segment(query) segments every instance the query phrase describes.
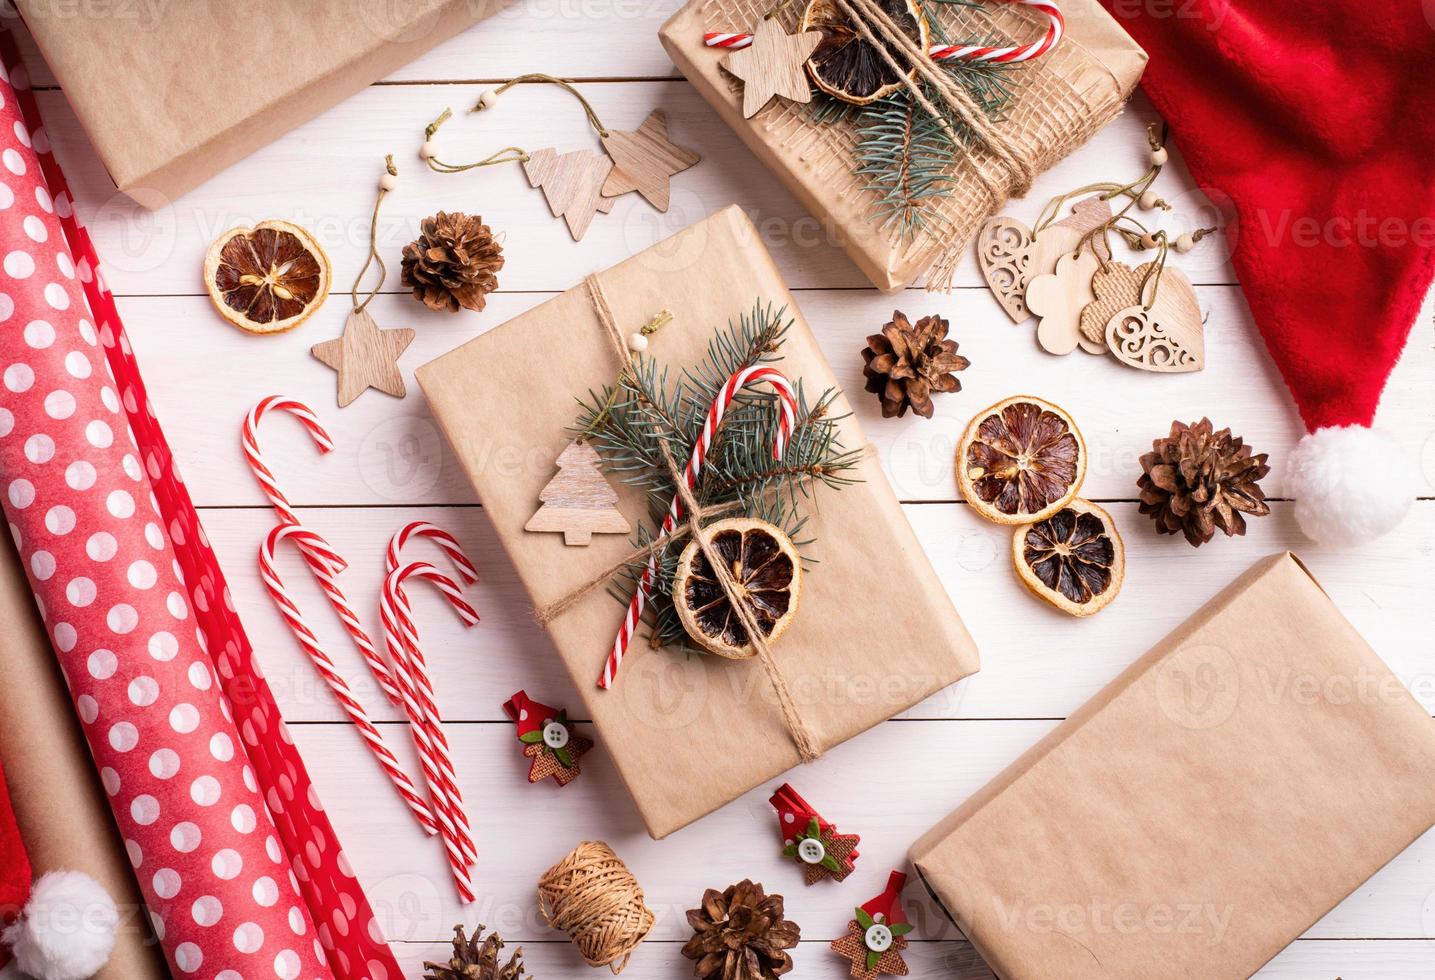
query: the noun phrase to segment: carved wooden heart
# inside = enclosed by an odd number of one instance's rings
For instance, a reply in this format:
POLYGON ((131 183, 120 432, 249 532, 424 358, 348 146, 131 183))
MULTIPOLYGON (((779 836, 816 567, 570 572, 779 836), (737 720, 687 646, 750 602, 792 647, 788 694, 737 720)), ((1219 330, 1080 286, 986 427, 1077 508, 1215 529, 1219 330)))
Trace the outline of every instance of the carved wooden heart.
POLYGON ((1074 206, 1072 214, 1034 234, 1024 223, 1012 218, 1001 216, 989 218, 977 235, 977 251, 979 266, 992 293, 1013 323, 1022 323, 1031 315, 1025 301, 1026 288, 1035 277, 1054 272, 1057 261, 1062 255, 1073 251, 1086 233, 1106 222, 1112 213, 1108 202, 1097 197, 1085 199, 1074 206))
POLYGON ((1187 276, 1167 266, 1161 273, 1154 303, 1147 311, 1140 302, 1117 312, 1106 324, 1106 342, 1112 354, 1125 364, 1141 370, 1166 373, 1181 373, 1199 371, 1204 367, 1204 338, 1199 303, 1187 276))

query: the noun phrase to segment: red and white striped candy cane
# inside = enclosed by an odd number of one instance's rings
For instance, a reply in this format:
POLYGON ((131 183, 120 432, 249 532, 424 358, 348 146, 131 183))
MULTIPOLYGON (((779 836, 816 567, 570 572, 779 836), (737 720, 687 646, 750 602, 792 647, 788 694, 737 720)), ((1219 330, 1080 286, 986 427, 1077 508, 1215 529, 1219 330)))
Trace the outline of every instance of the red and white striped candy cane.
MULTIPOLYGON (((1003 47, 971 45, 931 44, 928 56, 937 61, 958 60, 1003 63, 1023 62, 1040 57, 1055 47, 1064 35, 1065 26, 1063 14, 1055 0, 1001 0, 1034 8, 1044 13, 1048 19, 1047 31, 1041 39, 1021 45, 1003 47)), ((739 49, 751 46, 753 34, 744 32, 709 32, 704 35, 704 44, 710 48, 739 49)))
MULTIPOLYGON (((773 459, 781 459, 796 422, 796 394, 793 384, 777 369, 764 366, 751 366, 734 373, 720 389, 711 406, 703 428, 684 471, 683 478, 689 489, 694 487, 709 448, 731 403, 742 388, 762 382, 771 383, 778 396, 776 407, 780 417, 773 449, 773 459)), ((648 589, 655 574, 657 555, 653 552, 631 600, 623 623, 616 637, 597 685, 605 689, 611 686, 646 605, 648 589)), ((662 525, 660 537, 667 535, 675 528, 683 513, 681 497, 675 494, 662 525)))
POLYGON ((459 576, 465 584, 475 584, 478 580, 478 571, 454 536, 433 524, 425 521, 415 521, 406 525, 391 538, 386 555, 386 576, 400 567, 402 550, 411 538, 420 537, 431 538, 452 561, 459 576))
MULTIPOLYGON (((299 420, 323 455, 334 450, 334 442, 310 408, 302 402, 282 396, 272 395, 263 399, 250 410, 243 423, 241 441, 244 454, 262 490, 278 514, 282 524, 302 524, 288 498, 279 487, 272 471, 262 458, 257 436, 258 426, 265 415, 272 411, 286 412, 299 420)), ((347 567, 347 562, 330 548, 326 557, 314 554, 308 539, 297 538, 301 553, 322 584, 350 636, 359 648, 376 680, 391 703, 400 704, 401 698, 388 665, 378 652, 334 577, 347 567)))
POLYGON ((469 870, 476 862, 476 851, 449 749, 434 696, 432 684, 415 629, 403 583, 413 576, 433 582, 468 626, 478 622, 478 613, 463 599, 459 586, 429 563, 415 562, 393 571, 386 578, 381 595, 381 615, 388 652, 395 665, 411 727, 442 832, 451 867, 461 896, 466 903, 474 900, 469 870))
MULTIPOLYGON (((314 532, 293 524, 280 524, 268 533, 259 551, 259 565, 263 584, 292 631, 387 775, 427 833, 431 835, 439 831, 430 810, 341 674, 304 619, 280 578, 275 563, 275 555, 278 545, 291 537, 297 544, 301 542, 324 563, 332 563, 338 557, 324 539, 314 532)), ((334 593, 326 586, 331 603, 335 602, 334 593)))

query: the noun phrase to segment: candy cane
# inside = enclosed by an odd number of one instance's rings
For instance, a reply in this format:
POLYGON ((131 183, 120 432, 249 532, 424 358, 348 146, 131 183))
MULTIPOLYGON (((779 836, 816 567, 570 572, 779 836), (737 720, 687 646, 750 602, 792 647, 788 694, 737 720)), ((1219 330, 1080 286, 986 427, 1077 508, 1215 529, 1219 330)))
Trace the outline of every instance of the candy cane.
MULTIPOLYGON (((734 373, 719 391, 712 404, 702 430, 685 469, 683 479, 689 489, 694 487, 706 455, 726 413, 738 391, 747 386, 766 381, 772 385, 778 394, 779 423, 774 442, 773 459, 781 459, 795 425, 796 415, 796 397, 793 385, 781 372, 771 367, 752 366, 734 373)), ((655 573, 657 553, 653 552, 631 600, 623 623, 616 637, 598 682, 600 688, 608 688, 613 684, 617 671, 639 622, 647 601, 647 592, 655 573)), ((681 497, 675 494, 662 525, 660 537, 669 534, 676 526, 683 513, 681 497)))
MULTIPOLYGON (((336 562, 338 558, 326 541, 316 533, 294 524, 277 525, 266 537, 259 552, 259 563, 263 584, 292 631, 387 775, 427 833, 433 836, 438 830, 430 810, 352 691, 305 621, 279 576, 275 563, 275 554, 279 543, 290 538, 305 545, 326 564, 336 562)), ((334 593, 326 588, 331 604, 335 603, 334 593)))
POLYGON ((463 599, 459 586, 429 563, 415 562, 393 571, 386 578, 381 595, 381 612, 387 648, 397 668, 405 705, 434 806, 438 814, 452 872, 464 902, 472 902, 474 893, 468 871, 476 862, 476 851, 431 683, 403 585, 408 578, 417 577, 433 581, 467 625, 478 623, 478 613, 463 599))
MULTIPOLYGON (((258 444, 257 429, 262 418, 271 411, 287 412, 299 420, 323 455, 335 449, 333 440, 309 407, 294 399, 273 395, 263 399, 250 410, 242 426, 241 442, 244 454, 262 490, 278 514, 282 524, 302 524, 287 497, 279 487, 272 471, 264 461, 258 444)), ((301 537, 297 541, 302 554, 328 595, 347 631, 359 649, 385 695, 392 704, 400 705, 401 698, 389 667, 378 652, 334 577, 347 567, 347 562, 330 548, 325 557, 314 553, 309 539, 301 537)))
MULTIPOLYGON (((1042 38, 1023 45, 1004 47, 969 45, 932 44, 928 51, 930 58, 937 61, 960 60, 993 63, 1010 63, 1027 61, 1040 57, 1055 47, 1064 35, 1065 26, 1063 14, 1055 0, 1003 0, 1039 10, 1048 17, 1048 29, 1042 38)), ((709 47, 739 50, 752 44, 753 34, 742 32, 709 32, 704 35, 704 44, 709 47)))
POLYGON ((450 559, 465 584, 475 584, 478 580, 478 572, 454 536, 433 524, 423 521, 415 521, 406 525, 391 538, 386 555, 386 575, 401 567, 401 551, 412 537, 424 537, 432 539, 450 559))

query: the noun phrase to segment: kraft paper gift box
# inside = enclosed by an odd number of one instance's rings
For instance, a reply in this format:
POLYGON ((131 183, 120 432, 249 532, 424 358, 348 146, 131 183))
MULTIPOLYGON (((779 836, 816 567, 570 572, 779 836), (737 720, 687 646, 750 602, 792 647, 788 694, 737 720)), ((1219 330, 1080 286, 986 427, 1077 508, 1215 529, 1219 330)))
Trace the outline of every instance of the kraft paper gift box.
MULTIPOLYGON (((973 643, 921 549, 876 459, 868 452, 855 471, 861 482, 838 491, 818 486, 803 535, 814 540, 796 619, 772 650, 804 720, 823 750, 857 735, 978 669, 973 643)), ((418 380, 535 605, 545 607, 620 560, 635 546, 624 534, 596 534, 587 547, 565 547, 562 534, 525 532, 577 415, 576 399, 615 381, 621 366, 597 316, 589 286, 582 284, 418 369, 418 380)), ((600 734, 600 741, 627 786, 651 835, 662 838, 800 762, 761 664, 652 648, 640 629, 609 691, 595 686, 624 614, 626 604, 599 588, 549 624, 548 632, 600 734)), ((837 383, 753 225, 737 207, 731 207, 596 275, 624 337, 665 308, 674 319, 651 337, 648 353, 675 372, 699 364, 714 333, 761 302, 784 308, 793 321, 775 365, 814 397, 837 383)), ((648 520, 644 492, 611 476, 621 510, 635 528, 648 520)), ((847 449, 868 444, 844 397, 831 410, 847 449)))
POLYGON ((1280 553, 1258 563, 913 846, 910 856, 927 886, 1002 980, 1181 977, 1233 980, 1251 975, 1435 823, 1435 721, 1349 624, 1295 556, 1280 553))
POLYGON ((268 143, 503 7, 507 0, 417 0, 403 3, 369 0, 249 0, 244 3, 140 0, 90 4, 50 0, 15 0, 18 9, 116 187, 148 208, 160 207, 268 143))
MULTIPOLYGON (((750 119, 742 118, 742 84, 718 66, 727 52, 704 46, 704 32, 749 31, 775 6, 770 0, 691 0, 660 28, 660 40, 674 63, 712 107, 811 214, 832 230, 856 265, 881 290, 905 288, 930 271, 929 282, 944 288, 972 235, 1005 201, 994 200, 973 168, 981 168, 1000 187, 1010 176, 987 151, 978 149, 965 154, 952 172, 952 191, 927 229, 909 237, 874 216, 875 197, 864 189, 871 176, 854 174, 857 135, 852 122, 815 122, 811 111, 824 97, 818 92, 807 106, 776 99, 750 119)), ((1117 115, 1141 76, 1148 57, 1096 0, 1062 0, 1067 32, 1054 50, 1016 69, 1011 76, 1015 98, 995 127, 1016 154, 1040 174, 1083 143, 1117 115)), ((1009 38, 1014 45, 1041 38, 1046 23, 1041 14, 1006 3, 943 3, 928 3, 927 10, 952 40, 1009 38)), ((788 33, 797 31, 805 3, 796 1, 772 14, 788 33)))

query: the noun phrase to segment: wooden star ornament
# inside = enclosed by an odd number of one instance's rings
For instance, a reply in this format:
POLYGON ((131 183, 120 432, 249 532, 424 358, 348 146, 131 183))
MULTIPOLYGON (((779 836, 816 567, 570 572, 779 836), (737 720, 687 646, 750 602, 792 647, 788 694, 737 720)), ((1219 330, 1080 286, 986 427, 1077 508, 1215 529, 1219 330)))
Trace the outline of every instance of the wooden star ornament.
POLYGON ((337 401, 344 408, 370 387, 399 398, 406 397, 406 388, 397 361, 413 340, 416 331, 410 328, 380 329, 366 310, 354 309, 349 313, 341 337, 312 346, 311 354, 338 373, 337 401))
POLYGON ((781 97, 797 103, 808 103, 812 97, 811 88, 803 66, 824 37, 821 31, 809 31, 790 35, 773 19, 764 19, 759 22, 749 47, 731 52, 721 61, 721 67, 744 82, 743 101, 743 116, 750 119, 774 97, 781 97))
POLYGON ((669 209, 670 177, 695 165, 700 159, 698 154, 669 142, 665 112, 654 109, 636 131, 612 131, 600 140, 614 165, 602 188, 602 196, 610 198, 636 190, 661 213, 669 209))

